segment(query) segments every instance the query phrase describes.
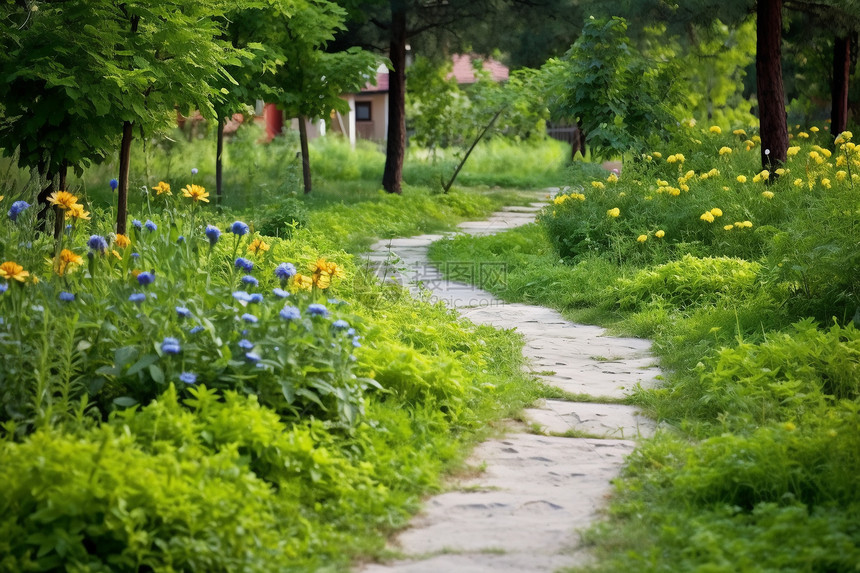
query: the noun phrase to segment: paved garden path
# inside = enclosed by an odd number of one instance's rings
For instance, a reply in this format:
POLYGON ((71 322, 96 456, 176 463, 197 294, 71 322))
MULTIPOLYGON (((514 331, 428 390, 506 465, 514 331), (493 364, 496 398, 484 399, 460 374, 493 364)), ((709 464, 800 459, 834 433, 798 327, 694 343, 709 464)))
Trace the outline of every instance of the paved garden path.
MULTIPOLYGON (((574 393, 594 396, 590 402, 546 401, 525 411, 529 425, 512 422, 504 436, 481 443, 473 452, 468 463, 480 469, 476 474, 449 482, 446 492, 429 498, 411 524, 391 541, 391 549, 403 556, 389 563, 363 565, 361 573, 417 573, 552 572, 559 568, 587 563, 588 553, 580 547, 578 532, 597 518, 626 455, 632 451, 636 438, 653 434, 654 422, 639 415, 633 407, 608 402, 625 396, 635 384, 652 385, 659 372, 649 351, 650 343, 646 340, 608 337, 601 328, 568 322, 556 311, 537 306, 504 303, 477 287, 446 280, 427 260, 428 246, 443 235, 425 235, 377 242, 367 258, 387 280, 400 280, 414 292, 425 290, 475 323, 488 324, 501 328, 515 328, 526 338, 524 352, 532 372, 551 384, 574 393)), ((460 224, 462 232, 479 235, 496 233, 532 222, 543 203, 535 203, 528 207, 507 207, 484 221, 460 224)), ((463 266, 453 270, 478 282, 502 279, 502 268, 493 265, 463 266)))

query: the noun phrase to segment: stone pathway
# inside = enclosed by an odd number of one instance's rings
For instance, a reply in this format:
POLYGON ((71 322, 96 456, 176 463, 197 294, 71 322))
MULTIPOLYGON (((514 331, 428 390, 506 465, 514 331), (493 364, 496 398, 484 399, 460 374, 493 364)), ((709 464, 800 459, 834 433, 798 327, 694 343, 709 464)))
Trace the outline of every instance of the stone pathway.
MULTIPOLYGON (((391 549, 404 557, 388 563, 366 565, 359 569, 362 573, 419 573, 548 572, 589 562, 588 553, 579 547, 578 531, 596 520, 626 455, 633 450, 636 438, 653 435, 654 422, 638 414, 635 408, 617 403, 637 384, 652 386, 659 372, 649 351, 650 343, 646 340, 608 337, 601 328, 570 323, 554 310, 530 305, 505 303, 475 286, 446 280, 427 260, 427 247, 443 235, 425 235, 376 243, 367 258, 387 280, 400 281, 414 293, 428 291, 432 299, 442 301, 473 322, 504 328, 516 328, 526 339, 524 351, 532 371, 543 380, 573 394, 590 396, 587 402, 548 400, 524 411, 529 426, 512 422, 505 436, 482 443, 473 452, 468 463, 483 470, 476 475, 449 483, 449 490, 426 500, 423 511, 391 541, 391 549)), ((484 221, 460 224, 462 232, 479 235, 501 232, 533 221, 543 202, 526 207, 507 207, 484 221)), ((499 278, 501 269, 491 264, 448 269, 455 274, 480 285, 499 278)))

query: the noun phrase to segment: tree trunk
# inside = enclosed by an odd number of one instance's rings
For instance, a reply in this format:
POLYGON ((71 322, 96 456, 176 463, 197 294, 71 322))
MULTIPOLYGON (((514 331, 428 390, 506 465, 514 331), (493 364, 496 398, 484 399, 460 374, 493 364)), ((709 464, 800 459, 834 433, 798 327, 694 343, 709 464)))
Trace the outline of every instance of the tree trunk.
POLYGON ((216 179, 216 205, 220 206, 222 202, 223 184, 223 160, 222 162, 224 136, 225 118, 218 116, 217 118, 217 132, 216 155, 216 169, 215 173, 216 179))
POLYGON ((312 185, 308 143, 308 135, 307 131, 306 118, 299 115, 298 120, 300 139, 304 192, 306 194, 310 193, 312 189, 312 185))
POLYGON ((405 114, 405 80, 406 46, 407 37, 406 30, 406 16, 405 7, 396 0, 391 0, 392 17, 389 59, 392 65, 392 69, 389 75, 389 110, 386 158, 382 182, 383 188, 390 193, 402 193, 401 184, 406 141, 405 114))
POLYGON ((756 57, 757 91, 759 109, 762 168, 772 170, 774 164, 778 165, 786 161, 788 144, 788 136, 784 89, 782 74, 781 61, 782 0, 759 0, 757 4, 757 48, 756 57))
POLYGON ((833 60, 832 108, 831 117, 831 133, 835 137, 847 128, 848 96, 850 70, 850 61, 851 41, 849 36, 835 38, 833 60))
MULTIPOLYGON (((65 211, 56 205, 54 209, 55 215, 54 230, 53 234, 58 249, 60 245, 59 241, 65 228, 65 211)), ((66 161, 64 161, 59 170, 59 176, 58 191, 67 191, 67 177, 68 165, 66 161)))
POLYGON ((47 214, 50 208, 48 202, 48 198, 54 191, 54 182, 53 184, 54 173, 49 171, 46 162, 40 161, 37 167, 40 177, 45 176, 45 186, 39 192, 37 196, 37 203, 39 207, 37 215, 37 223, 36 227, 38 231, 45 232, 46 228, 46 224, 47 214))
POLYGON ((118 185, 116 234, 127 234, 127 211, 128 185, 130 161, 130 150, 133 137, 133 122, 125 121, 123 124, 123 128, 119 161, 119 172, 118 185))

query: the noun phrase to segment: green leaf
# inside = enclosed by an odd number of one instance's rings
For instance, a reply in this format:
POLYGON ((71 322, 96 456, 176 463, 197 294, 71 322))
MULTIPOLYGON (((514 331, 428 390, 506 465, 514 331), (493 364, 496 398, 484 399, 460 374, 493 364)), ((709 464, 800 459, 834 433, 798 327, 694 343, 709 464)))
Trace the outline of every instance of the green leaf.
POLYGON ((133 346, 126 346, 117 349, 114 354, 114 362, 117 369, 122 369, 136 358, 139 352, 137 348, 133 346))
POLYGON ((136 374, 145 368, 156 362, 159 358, 157 355, 151 354, 143 357, 139 360, 127 371, 126 375, 132 376, 136 374))
POLYGON ((164 384, 164 376, 163 372, 160 367, 156 364, 150 364, 149 369, 150 375, 154 381, 158 384, 164 384))
POLYGON ((138 401, 133 398, 123 396, 125 397, 119 397, 114 399, 113 402, 116 405, 125 408, 131 407, 137 405, 138 401))

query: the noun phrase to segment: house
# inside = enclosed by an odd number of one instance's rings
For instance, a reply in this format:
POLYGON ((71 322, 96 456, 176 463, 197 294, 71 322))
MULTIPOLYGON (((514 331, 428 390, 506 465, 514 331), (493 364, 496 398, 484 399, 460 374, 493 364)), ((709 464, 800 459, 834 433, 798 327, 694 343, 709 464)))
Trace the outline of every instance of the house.
MULTIPOLYGON (((308 121, 308 132, 309 138, 325 135, 327 130, 347 137, 354 147, 357 138, 381 142, 386 141, 388 128, 389 70, 385 65, 381 65, 377 70, 375 86, 371 81, 358 93, 345 94, 340 96, 348 102, 350 111, 344 115, 334 111, 328 121, 320 120, 308 121)), ((472 55, 453 55, 452 60, 452 72, 450 77, 454 77, 460 85, 474 84, 476 80, 473 62, 479 60, 485 70, 489 71, 493 80, 499 82, 507 81, 510 70, 503 64, 491 58, 484 58, 472 55)), ((283 128, 283 116, 272 104, 267 104, 262 110, 269 139, 280 133, 283 128)), ((290 126, 294 129, 298 129, 297 120, 293 119, 290 126)))

